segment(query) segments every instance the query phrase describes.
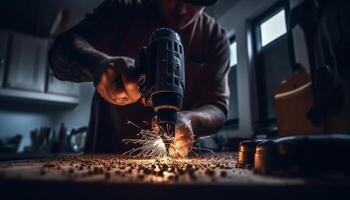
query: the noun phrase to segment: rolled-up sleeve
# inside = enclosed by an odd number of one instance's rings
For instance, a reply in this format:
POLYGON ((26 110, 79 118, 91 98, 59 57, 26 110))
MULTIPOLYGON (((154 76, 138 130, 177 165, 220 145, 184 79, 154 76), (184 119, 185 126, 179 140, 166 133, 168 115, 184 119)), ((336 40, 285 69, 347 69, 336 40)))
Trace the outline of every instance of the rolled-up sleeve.
POLYGON ((94 72, 100 65, 102 63, 107 60, 115 42, 117 35, 117 31, 123 28, 122 18, 128 18, 127 14, 125 1, 121 0, 108 0, 104 2, 90 14, 86 15, 85 19, 66 32, 58 36, 49 52, 49 64, 55 75, 58 79, 79 82, 92 80, 94 72))
POLYGON ((208 44, 207 63, 208 63, 202 70, 201 74, 200 101, 200 106, 207 105, 212 105, 216 106, 222 110, 226 117, 228 116, 229 97, 230 93, 228 81, 229 65, 230 54, 229 47, 229 42, 226 36, 225 31, 216 24, 212 30, 211 34, 211 38, 208 44))

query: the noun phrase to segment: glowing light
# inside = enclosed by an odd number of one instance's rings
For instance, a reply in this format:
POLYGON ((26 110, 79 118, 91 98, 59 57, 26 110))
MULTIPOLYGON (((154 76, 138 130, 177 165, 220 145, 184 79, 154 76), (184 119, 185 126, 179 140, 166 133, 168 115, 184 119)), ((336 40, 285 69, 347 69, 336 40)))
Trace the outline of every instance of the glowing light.
POLYGON ((126 144, 131 143, 136 144, 141 146, 137 148, 134 148, 124 153, 124 154, 131 155, 135 157, 157 157, 164 158, 168 156, 168 154, 165 143, 163 141, 160 135, 150 130, 146 130, 142 129, 139 134, 136 135, 140 137, 139 139, 125 139, 123 140, 126 144))
MULTIPOLYGON (((134 157, 155 158, 160 158, 167 162, 168 157, 177 158, 186 158, 190 154, 198 155, 192 150, 204 150, 209 152, 214 153, 214 152, 208 149, 193 147, 194 138, 184 139, 184 132, 189 131, 193 132, 190 127, 191 119, 185 124, 185 130, 176 130, 175 137, 172 137, 169 132, 170 131, 165 131, 159 126, 155 123, 151 123, 152 128, 151 130, 145 129, 141 129, 141 127, 130 121, 126 123, 136 127, 141 130, 137 135, 138 139, 126 139, 122 140, 127 144, 130 143, 135 144, 140 146, 132 149, 124 153, 124 155, 129 155, 134 157), (168 145, 169 149, 166 149, 168 145)), ((148 124, 147 122, 143 121, 144 124, 148 124)))

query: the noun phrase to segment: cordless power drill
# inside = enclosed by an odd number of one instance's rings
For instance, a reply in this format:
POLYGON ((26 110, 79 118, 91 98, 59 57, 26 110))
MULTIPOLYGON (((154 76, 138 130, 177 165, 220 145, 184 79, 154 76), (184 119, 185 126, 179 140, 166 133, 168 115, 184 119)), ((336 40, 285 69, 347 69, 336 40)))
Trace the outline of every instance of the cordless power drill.
POLYGON ((180 37, 176 32, 171 29, 165 28, 157 29, 152 35, 151 34, 149 45, 142 48, 136 60, 136 70, 139 76, 138 83, 142 95, 146 102, 146 105, 153 107, 157 117, 157 124, 161 131, 161 136, 167 148, 169 148, 169 136, 173 136, 175 132, 175 126, 177 119, 177 112, 179 112, 182 106, 185 84, 185 76, 184 49, 180 37))

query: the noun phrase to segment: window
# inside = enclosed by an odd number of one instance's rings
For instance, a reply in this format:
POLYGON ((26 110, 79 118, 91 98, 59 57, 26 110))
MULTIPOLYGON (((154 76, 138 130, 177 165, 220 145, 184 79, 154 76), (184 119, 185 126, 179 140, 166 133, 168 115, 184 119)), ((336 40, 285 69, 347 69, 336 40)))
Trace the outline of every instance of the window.
POLYGON ((277 13, 260 24, 260 28, 261 46, 263 47, 270 43, 281 36, 285 34, 286 34, 287 30, 286 23, 285 14, 285 10, 283 9, 277 13))
POLYGON ((237 65, 237 44, 235 41, 231 43, 230 46, 230 67, 232 67, 236 65, 237 65))
POLYGON ((279 2, 263 13, 254 20, 252 26, 255 33, 254 37, 255 77, 258 105, 256 121, 254 121, 254 129, 257 134, 262 133, 275 133, 276 129, 276 123, 275 96, 277 89, 283 81, 289 78, 292 73, 293 59, 293 42, 291 36, 288 32, 287 25, 288 7, 288 3, 284 2, 279 2))
POLYGON ((238 112, 238 101, 237 80, 237 43, 234 36, 233 35, 230 39, 230 62, 229 81, 230 93, 229 106, 229 110, 227 122, 226 124, 229 125, 234 125, 234 127, 238 128, 238 122, 239 124, 238 117, 239 119, 238 112))

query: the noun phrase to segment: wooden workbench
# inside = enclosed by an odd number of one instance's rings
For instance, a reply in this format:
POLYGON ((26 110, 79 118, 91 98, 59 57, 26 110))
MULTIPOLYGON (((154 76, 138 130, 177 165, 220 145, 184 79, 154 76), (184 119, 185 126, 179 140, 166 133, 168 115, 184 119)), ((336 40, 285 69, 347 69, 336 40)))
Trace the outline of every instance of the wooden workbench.
POLYGON ((20 198, 34 198, 65 199, 69 198, 88 199, 92 198, 131 199, 182 199, 191 198, 212 199, 216 198, 231 199, 235 198, 254 199, 259 198, 298 199, 302 198, 323 199, 333 198, 347 192, 350 188, 350 181, 343 177, 322 179, 294 177, 278 177, 258 175, 247 169, 239 169, 235 167, 236 162, 234 154, 217 154, 213 155, 207 155, 191 158, 174 160, 170 159, 139 159, 118 155, 88 155, 49 159, 0 162, 0 190, 2 195, 20 198))

